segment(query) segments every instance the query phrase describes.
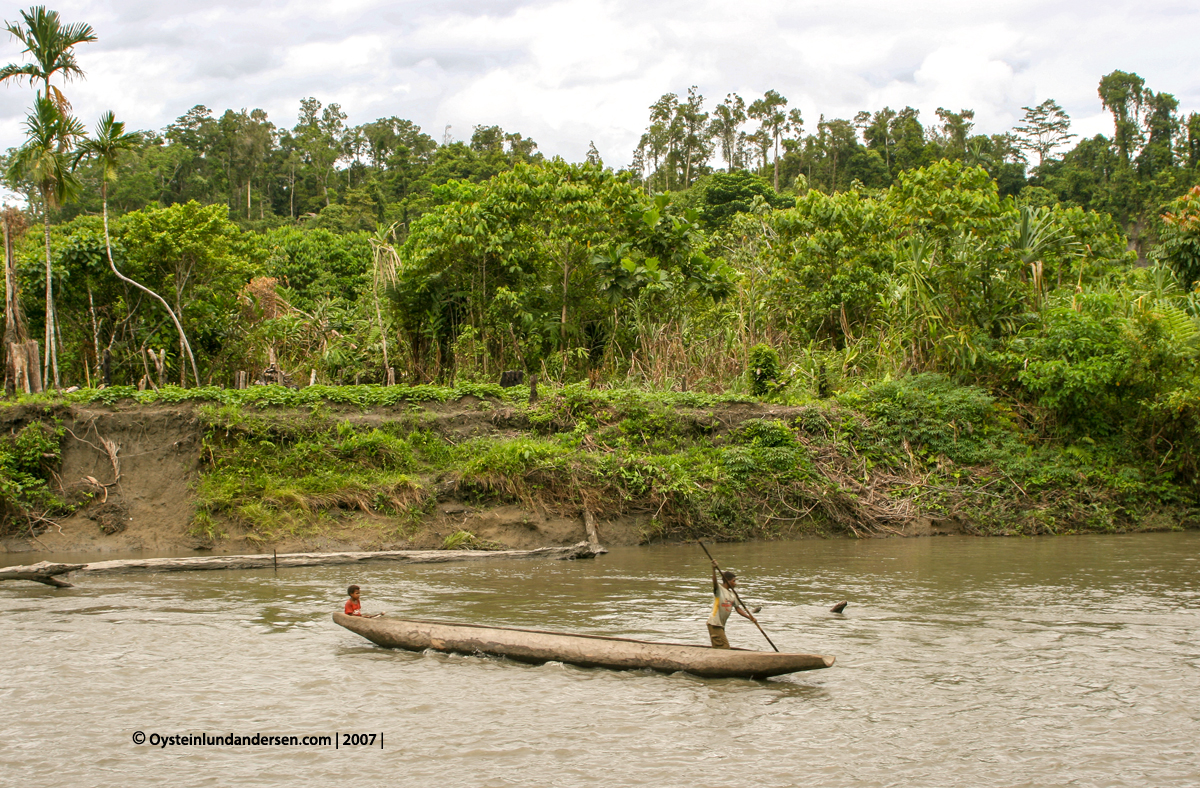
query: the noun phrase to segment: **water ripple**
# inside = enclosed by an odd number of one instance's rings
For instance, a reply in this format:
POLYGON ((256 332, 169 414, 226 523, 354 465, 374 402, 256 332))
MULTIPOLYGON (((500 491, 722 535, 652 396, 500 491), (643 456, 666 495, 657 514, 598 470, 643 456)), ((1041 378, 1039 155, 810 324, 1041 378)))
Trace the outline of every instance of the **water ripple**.
MULTIPOLYGON (((1039 540, 942 539, 719 546, 719 558, 740 571, 747 603, 764 605, 760 620, 780 648, 837 655, 836 668, 761 682, 583 669, 556 663, 532 666, 486 657, 381 650, 328 621, 349 582, 363 585, 365 610, 702 643, 709 599, 707 560, 691 546, 616 551, 595 562, 359 567, 88 578, 65 593, 6 584, 0 624, 0 770, 6 784, 259 786, 300 783, 420 786, 791 786, 1171 786, 1198 784, 1196 743, 1200 738, 1200 642, 1200 579, 1195 571, 1200 534, 1039 540), (159 749, 130 742, 133 733, 331 735, 335 732, 383 732, 385 749, 178 747, 159 749), (840 598, 852 601, 842 617, 826 612, 840 598)), ((729 633, 736 646, 766 647, 755 628, 735 617, 729 633)))

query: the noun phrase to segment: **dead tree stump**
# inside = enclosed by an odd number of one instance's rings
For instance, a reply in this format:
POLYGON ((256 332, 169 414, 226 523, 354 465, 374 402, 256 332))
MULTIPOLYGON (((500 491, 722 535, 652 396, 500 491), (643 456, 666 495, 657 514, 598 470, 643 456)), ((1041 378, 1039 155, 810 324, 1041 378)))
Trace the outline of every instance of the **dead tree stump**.
POLYGON ((600 554, 608 552, 600 543, 595 518, 590 509, 584 508, 583 513, 584 522, 590 548, 595 554, 600 554))

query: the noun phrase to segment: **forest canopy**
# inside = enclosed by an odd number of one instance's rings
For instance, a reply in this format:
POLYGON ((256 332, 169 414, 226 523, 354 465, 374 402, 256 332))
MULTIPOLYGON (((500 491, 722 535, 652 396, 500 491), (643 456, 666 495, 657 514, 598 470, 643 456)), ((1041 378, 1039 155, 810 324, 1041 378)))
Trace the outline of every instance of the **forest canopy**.
POLYGON ((1132 72, 1114 71, 1098 80, 1097 101, 1113 115, 1112 134, 1078 139, 1063 108, 1048 97, 1003 134, 976 134, 973 110, 939 108, 931 119, 913 108, 867 108, 851 118, 806 118, 777 90, 711 102, 694 87, 655 101, 629 165, 614 167, 593 146, 582 163, 544 158, 534 140, 495 125, 477 124, 468 140, 438 139, 397 115, 353 127, 339 104, 303 98, 294 127, 278 127, 263 110, 191 108, 162 130, 129 131, 109 112, 91 132, 71 112, 64 92, 87 90, 72 53, 97 38, 88 25, 66 25, 55 12, 35 7, 8 26, 30 41, 25 60, 0 71, 9 88, 29 90, 26 143, 3 156, 5 184, 25 201, 4 213, 7 283, 5 324, 8 391, 70 386, 234 384, 272 367, 292 380, 338 384, 494 381, 506 369, 552 381, 730 391, 799 401, 929 372, 986 389, 1056 435, 1127 434, 1139 450, 1182 472, 1195 473, 1191 454, 1170 448, 1197 430, 1200 307, 1200 117, 1132 72))

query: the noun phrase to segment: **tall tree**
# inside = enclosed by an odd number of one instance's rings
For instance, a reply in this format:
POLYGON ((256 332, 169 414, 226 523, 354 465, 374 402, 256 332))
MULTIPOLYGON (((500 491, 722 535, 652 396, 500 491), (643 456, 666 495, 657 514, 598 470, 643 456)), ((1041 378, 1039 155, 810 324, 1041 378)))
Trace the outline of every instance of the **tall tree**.
POLYGON ((907 170, 916 169, 930 164, 935 157, 930 155, 930 147, 926 142, 924 128, 919 119, 919 111, 911 107, 907 107, 895 113, 889 122, 889 133, 894 145, 893 162, 896 170, 907 170))
POLYGON ((852 123, 843 119, 834 119, 826 121, 822 115, 819 120, 817 138, 819 149, 827 175, 828 189, 830 193, 837 191, 841 185, 838 177, 839 165, 849 159, 858 147, 856 131, 852 123))
POLYGON ((679 115, 678 110, 679 100, 676 94, 665 94, 651 106, 650 125, 643 139, 654 169, 650 176, 652 180, 657 174, 662 182, 663 190, 671 190, 674 185, 674 173, 677 158, 678 130, 676 125, 679 115))
POLYGON ((759 121, 762 129, 774 141, 774 189, 779 192, 779 147, 781 138, 788 128, 790 118, 785 110, 788 100, 774 90, 768 90, 762 99, 755 100, 750 106, 748 112, 748 116, 759 121))
POLYGON ((196 383, 200 386, 200 379, 192 351, 179 319, 164 298, 149 288, 122 274, 116 267, 113 259, 109 227, 107 205, 108 186, 117 176, 118 160, 123 154, 137 150, 144 144, 142 136, 137 133, 126 133, 124 122, 116 121, 113 113, 109 111, 100 118, 94 138, 86 138, 79 144, 76 155, 78 159, 91 159, 99 165, 101 180, 101 189, 106 253, 109 266, 118 279, 140 290, 158 301, 167 312, 179 333, 181 355, 189 360, 196 383))
POLYGON ((1144 140, 1140 127, 1141 113, 1145 102, 1144 79, 1136 74, 1115 70, 1101 79, 1098 90, 1103 106, 1114 115, 1114 141, 1120 154, 1126 163, 1130 162, 1144 140))
POLYGON ((78 120, 62 113, 54 102, 40 95, 35 99, 35 107, 26 120, 27 141, 13 156, 10 166, 10 178, 15 180, 26 179, 35 185, 42 199, 44 235, 46 285, 45 368, 43 372, 43 386, 48 387, 52 369, 55 388, 60 385, 57 352, 50 232, 50 209, 74 199, 78 195, 81 185, 74 172, 71 150, 76 140, 84 136, 85 130, 78 120))
POLYGON ((873 114, 863 110, 855 115, 854 122, 861 131, 867 148, 881 153, 890 178, 894 155, 895 141, 891 124, 896 119, 897 113, 887 107, 873 114))
POLYGON ((751 134, 743 136, 746 145, 751 146, 759 162, 759 170, 765 170, 769 162, 771 143, 771 135, 764 129, 760 128, 751 134))
POLYGON ((1138 162, 1140 173, 1143 177, 1152 178, 1159 172, 1170 169, 1175 163, 1174 141, 1181 129, 1182 123, 1175 113, 1179 105, 1178 100, 1171 94, 1163 92, 1156 93, 1150 90, 1145 90, 1146 113, 1144 120, 1147 141, 1138 162))
POLYGON ((161 202, 168 205, 195 199, 208 203, 221 199, 221 195, 227 195, 224 185, 224 167, 220 165, 220 130, 211 110, 204 105, 196 105, 165 128, 163 135, 175 155, 168 174, 164 172, 161 202))
POLYGON ((1014 127, 1018 148, 1038 153, 1038 166, 1042 165, 1053 150, 1077 135, 1070 133, 1070 118, 1060 105, 1053 99, 1047 99, 1035 107, 1023 106, 1024 114, 1021 123, 1014 127))
POLYGON ((337 103, 332 103, 322 109, 321 102, 312 97, 302 99, 300 115, 294 131, 297 145, 302 152, 307 163, 312 167, 322 191, 322 196, 327 207, 331 204, 329 185, 337 163, 344 155, 343 140, 346 130, 344 123, 346 116, 337 103))
POLYGON ((965 158, 967 151, 967 141, 973 127, 974 111, 969 109, 963 109, 956 113, 940 107, 935 111, 942 123, 941 137, 944 148, 944 154, 946 158, 959 159, 965 158))
POLYGON ((543 156, 537 150, 538 146, 536 141, 517 132, 506 133, 504 138, 507 145, 507 149, 510 160, 515 164, 519 162, 530 163, 542 160, 543 156))
MULTIPOLYGON (((240 204, 244 203, 246 219, 251 219, 253 185, 269 155, 275 147, 276 135, 275 126, 268 120, 266 112, 260 108, 248 112, 243 108, 239 113, 228 109, 216 124, 214 153, 221 158, 221 166, 225 173, 231 211, 238 210, 240 204)), ((265 212, 260 196, 260 215, 265 212)))
POLYGON ((706 163, 711 153, 707 131, 708 113, 703 111, 704 97, 699 94, 696 85, 689 88, 687 101, 679 103, 677 110, 679 118, 678 125, 681 133, 684 163, 683 189, 689 188, 692 181, 693 167, 701 167, 706 163))
POLYGON ((20 13, 25 23, 5 22, 5 28, 15 38, 25 45, 24 53, 28 53, 35 62, 22 65, 10 64, 0 69, 0 82, 26 79, 32 85, 39 81, 43 82, 44 96, 53 102, 64 115, 71 106, 59 88, 51 84, 51 77, 57 73, 66 81, 84 74, 76 60, 73 49, 76 45, 97 40, 91 26, 84 23, 63 25, 57 11, 49 11, 43 6, 36 6, 20 13))
POLYGON ((742 165, 737 159, 740 126, 747 120, 744 100, 736 94, 731 93, 713 110, 713 117, 709 127, 710 133, 719 143, 727 172, 731 173, 742 165))

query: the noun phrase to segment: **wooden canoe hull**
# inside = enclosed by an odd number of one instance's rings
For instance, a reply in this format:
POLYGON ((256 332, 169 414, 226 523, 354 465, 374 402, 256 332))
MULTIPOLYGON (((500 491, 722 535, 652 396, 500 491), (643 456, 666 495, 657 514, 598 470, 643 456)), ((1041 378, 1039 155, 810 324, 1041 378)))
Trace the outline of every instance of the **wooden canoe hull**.
POLYGON ((734 649, 715 649, 704 646, 653 642, 619 638, 560 633, 537 630, 394 618, 365 618, 333 613, 333 621, 383 647, 418 651, 431 650, 469 654, 483 653, 535 664, 556 661, 579 666, 626 670, 650 669, 665 672, 686 672, 703 677, 722 678, 734 677, 760 679, 796 672, 831 667, 835 661, 833 657, 805 654, 763 652, 734 649))

